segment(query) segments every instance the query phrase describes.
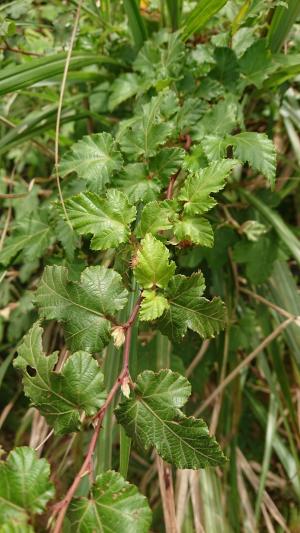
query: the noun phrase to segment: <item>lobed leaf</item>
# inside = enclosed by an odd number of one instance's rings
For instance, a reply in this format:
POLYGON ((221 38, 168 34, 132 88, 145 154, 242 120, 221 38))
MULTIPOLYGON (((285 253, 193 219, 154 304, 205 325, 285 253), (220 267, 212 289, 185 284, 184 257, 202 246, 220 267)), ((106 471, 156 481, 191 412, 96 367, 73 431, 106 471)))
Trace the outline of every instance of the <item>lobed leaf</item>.
POLYGON ((62 178, 74 172, 81 178, 86 180, 88 188, 95 192, 100 192, 109 181, 113 173, 121 169, 122 165, 122 157, 120 153, 116 148, 116 144, 112 137, 109 133, 99 133, 84 137, 73 145, 70 151, 65 154, 62 159, 60 165, 60 171, 62 178))
POLYGON ((159 455, 165 460, 179 468, 202 468, 208 466, 216 466, 224 463, 225 458, 216 440, 209 435, 208 428, 203 420, 185 416, 179 408, 185 404, 191 392, 189 383, 186 378, 169 370, 162 370, 156 374, 151 371, 146 371, 139 375, 132 397, 124 400, 115 411, 118 422, 123 425, 127 434, 136 440, 139 446, 147 449, 151 446, 155 446, 159 455))
POLYGON ((39 459, 34 450, 25 446, 16 448, 10 452, 6 461, 0 463, 0 526, 8 525, 7 531, 14 531, 13 527, 20 527, 20 531, 29 531, 27 522, 33 513, 40 514, 45 510, 46 504, 54 497, 54 490, 52 482, 50 482, 50 464, 44 459, 39 459))
POLYGON ((223 329, 225 325, 225 307, 220 298, 215 298, 210 301, 202 296, 205 288, 204 276, 200 273, 194 273, 189 278, 182 275, 176 275, 170 282, 165 292, 165 296, 169 303, 169 308, 158 321, 158 327, 163 333, 176 340, 180 340, 186 333, 189 328, 194 331, 204 338, 213 337, 223 329))
POLYGON ((126 195, 122 192, 115 189, 109 189, 106 194, 106 197, 102 197, 92 192, 82 193, 65 201, 65 205, 68 216, 75 230, 82 235, 93 235, 91 242, 91 249, 96 250, 103 250, 116 247, 121 243, 128 241, 130 223, 135 219, 136 209, 129 202, 126 195))
POLYGON ((112 471, 107 471, 97 477, 93 486, 92 486, 89 498, 85 497, 77 498, 72 501, 68 513, 68 517, 72 527, 79 533, 88 533, 94 531, 98 531, 104 533, 130 533, 137 531, 140 533, 148 533, 151 523, 151 512, 146 498, 138 492, 137 488, 133 485, 128 483, 119 473, 112 471))
POLYGON ((67 343, 71 350, 85 350, 91 352, 99 351, 109 342, 111 326, 110 317, 124 307, 127 300, 127 291, 123 286, 121 276, 113 270, 100 266, 87 267, 82 273, 80 282, 69 281, 67 268, 59 266, 46 267, 36 294, 36 299, 39 309, 40 316, 46 319, 54 319, 63 323, 67 343))
POLYGON ((82 412, 89 416, 94 415, 104 402, 106 395, 104 388, 104 377, 96 361, 89 353, 81 351, 70 355, 60 372, 54 371, 58 358, 58 351, 48 356, 43 352, 42 341, 42 335, 43 331, 39 323, 35 323, 23 340, 18 349, 18 356, 14 362, 14 366, 22 371, 24 391, 34 405, 46 419, 57 434, 64 434, 79 430, 81 426, 80 420, 82 412))

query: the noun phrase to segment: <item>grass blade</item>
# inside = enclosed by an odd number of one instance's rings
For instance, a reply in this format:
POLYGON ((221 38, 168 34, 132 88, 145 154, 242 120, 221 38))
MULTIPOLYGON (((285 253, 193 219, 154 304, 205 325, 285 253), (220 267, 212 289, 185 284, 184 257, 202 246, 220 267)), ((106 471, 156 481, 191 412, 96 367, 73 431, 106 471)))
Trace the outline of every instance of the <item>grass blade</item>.
POLYGON ((268 34, 269 45, 273 53, 275 53, 279 51, 288 35, 293 25, 296 21, 300 13, 300 4, 299 0, 288 0, 288 8, 281 6, 277 6, 274 12, 268 34))
POLYGON ((227 0, 200 0, 197 4, 193 11, 187 17, 184 29, 183 35, 183 39, 186 40, 193 34, 203 28, 216 13, 226 4, 227 0))
MULTIPOLYGON (((32 85, 43 80, 50 79, 63 73, 65 65, 66 57, 66 53, 60 53, 55 55, 34 59, 28 63, 3 69, 0 73, 0 95, 16 91, 32 85)), ((83 53, 74 53, 70 61, 70 71, 78 70, 93 64, 98 64, 117 65, 116 61, 107 57, 93 54, 83 53)))
POLYGON ((172 30, 175 31, 179 28, 180 24, 180 20, 182 9, 182 1, 180 0, 166 0, 166 3, 171 23, 172 30))
POLYGON ((147 38, 147 32, 145 24, 143 19, 140 13, 138 2, 137 0, 123 0, 124 9, 128 18, 128 24, 130 29, 137 49, 140 49, 147 38))

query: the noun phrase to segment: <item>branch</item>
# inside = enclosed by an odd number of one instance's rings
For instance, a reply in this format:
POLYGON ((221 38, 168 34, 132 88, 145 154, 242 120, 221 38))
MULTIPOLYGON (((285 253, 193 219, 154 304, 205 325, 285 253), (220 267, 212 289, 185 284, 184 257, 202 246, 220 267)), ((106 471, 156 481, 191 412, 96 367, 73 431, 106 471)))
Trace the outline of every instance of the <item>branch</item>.
POLYGON ((92 460, 100 431, 102 426, 102 422, 108 408, 119 389, 127 380, 128 384, 129 370, 129 364, 130 348, 132 328, 139 311, 141 303, 141 297, 140 295, 127 322, 122 326, 125 332, 125 340, 123 352, 123 363, 121 371, 117 379, 111 389, 107 397, 105 402, 94 417, 94 430, 88 449, 86 456, 83 463, 72 484, 69 488, 64 498, 54 506, 52 517, 58 514, 53 532, 54 533, 61 533, 64 519, 70 503, 83 477, 91 472, 92 468, 92 460))

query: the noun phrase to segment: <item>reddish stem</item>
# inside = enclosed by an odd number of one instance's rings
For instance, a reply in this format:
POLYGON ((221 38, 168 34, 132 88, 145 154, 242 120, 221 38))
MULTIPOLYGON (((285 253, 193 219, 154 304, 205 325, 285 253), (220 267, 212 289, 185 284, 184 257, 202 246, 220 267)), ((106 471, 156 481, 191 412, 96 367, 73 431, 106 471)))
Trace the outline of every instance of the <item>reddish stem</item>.
POLYGON ((178 169, 176 173, 171 176, 169 182, 166 195, 166 199, 170 200, 171 198, 172 200, 174 186, 178 175, 179 175, 181 169, 178 169))
POLYGON ((92 459, 102 424, 103 419, 108 408, 125 379, 129 377, 129 364, 131 337, 132 327, 138 314, 141 303, 141 295, 137 301, 128 320, 123 326, 125 333, 125 340, 123 354, 123 364, 122 369, 118 377, 108 395, 105 402, 94 417, 95 425, 94 431, 90 442, 86 456, 83 463, 72 484, 69 488, 64 498, 54 506, 53 516, 58 514, 53 533, 60 533, 62 529, 64 518, 70 503, 83 477, 91 472, 92 466, 92 459))

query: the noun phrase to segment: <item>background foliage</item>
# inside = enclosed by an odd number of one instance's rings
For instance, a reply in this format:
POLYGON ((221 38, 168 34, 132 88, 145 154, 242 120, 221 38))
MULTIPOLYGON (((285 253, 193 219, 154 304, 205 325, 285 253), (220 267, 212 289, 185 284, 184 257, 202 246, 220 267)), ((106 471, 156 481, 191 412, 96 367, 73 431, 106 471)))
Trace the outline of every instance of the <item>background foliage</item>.
POLYGON ((118 376, 125 332, 118 326, 127 322, 142 288, 140 316, 131 329, 130 372, 137 385, 129 396, 128 383, 122 382, 121 402, 114 415, 115 400, 107 407, 94 456, 95 481, 90 491, 88 475, 80 483, 64 524, 65 531, 92 531, 96 523, 109 532, 113 516, 116 531, 204 531, 208 532, 299 531, 299 428, 300 300, 298 290, 300 256, 299 235, 299 145, 300 6, 298 1, 261 0, 161 1, 112 0, 76 2, 16 0, 0 4, 0 174, 1 227, 0 248, 0 384, 1 396, 0 531, 44 531, 53 524, 53 504, 62 499, 80 469, 94 430, 90 420, 99 411, 118 376), (64 91, 61 87, 77 11, 79 18, 64 91), (173 465, 167 468, 152 448, 173 465), (195 469, 210 464, 217 468, 195 469))

